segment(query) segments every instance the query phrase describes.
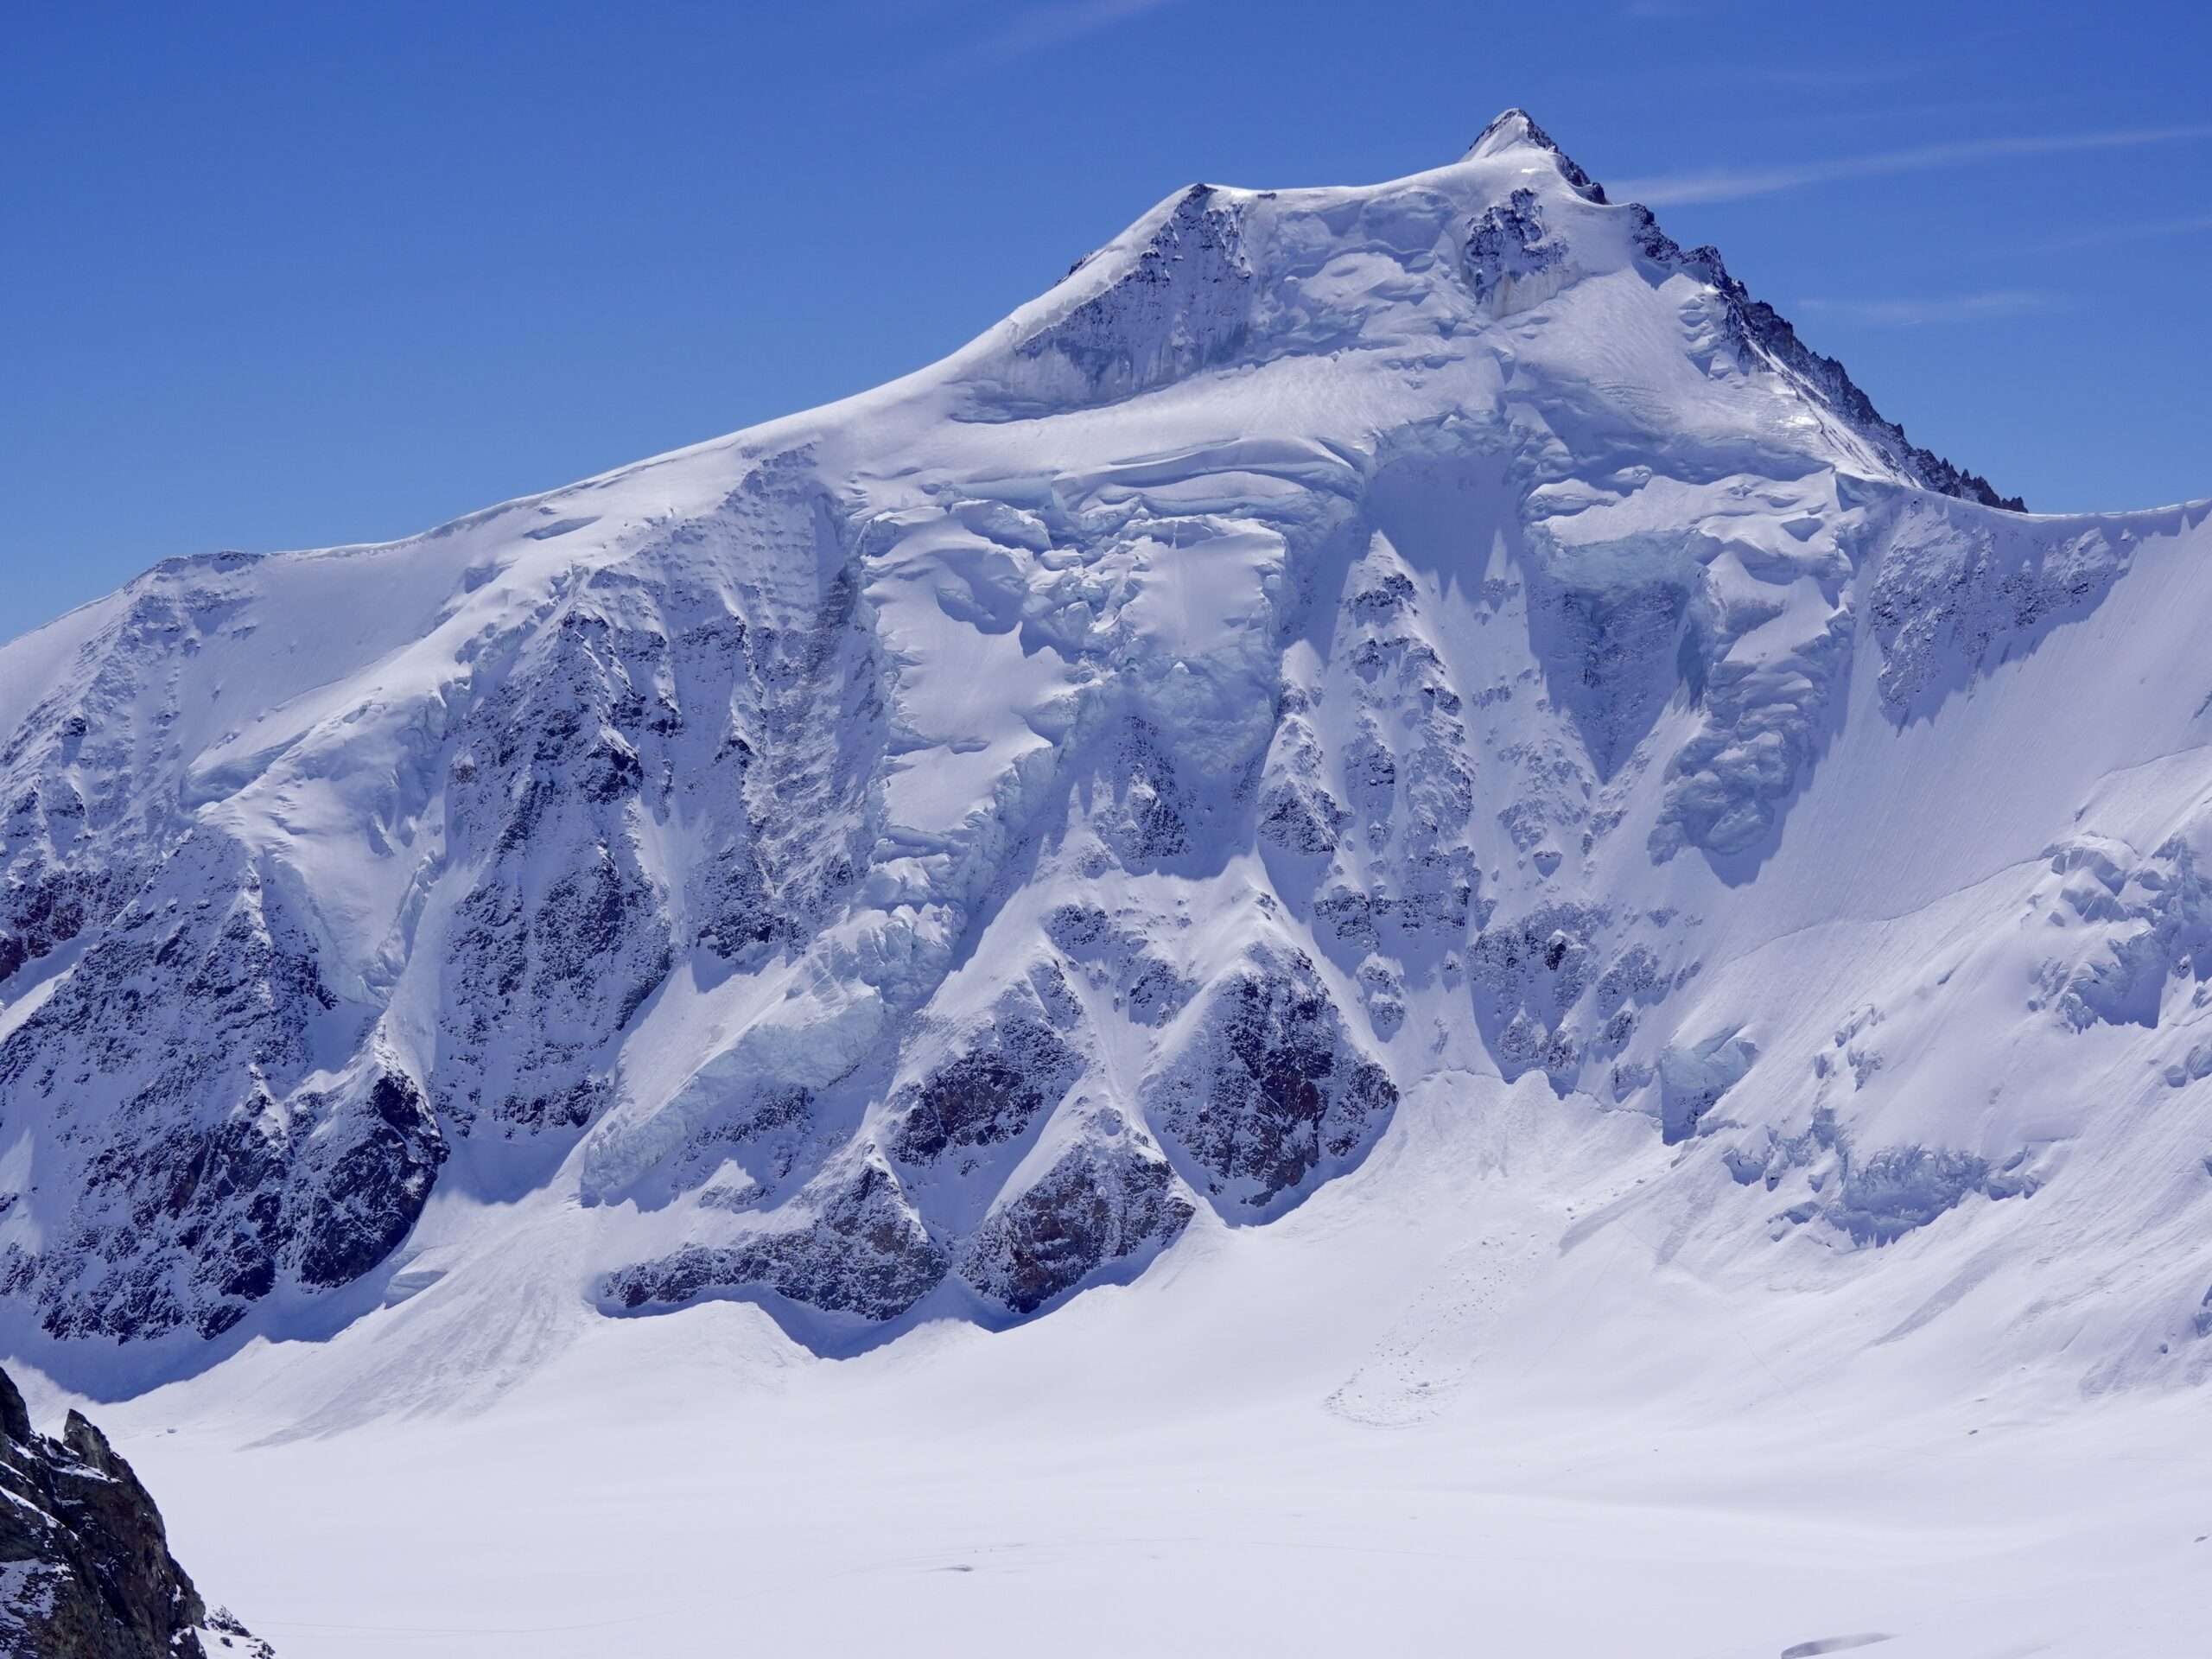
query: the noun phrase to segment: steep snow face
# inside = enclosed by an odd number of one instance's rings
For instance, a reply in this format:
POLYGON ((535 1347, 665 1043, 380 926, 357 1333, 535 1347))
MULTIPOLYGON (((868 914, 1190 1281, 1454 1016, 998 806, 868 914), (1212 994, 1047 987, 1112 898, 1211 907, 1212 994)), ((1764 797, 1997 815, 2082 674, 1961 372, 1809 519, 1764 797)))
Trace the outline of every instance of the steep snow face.
POLYGON ((0 1259, 10 1344, 67 1377, 121 1387, 264 1334, 318 1332, 556 1230, 561 1292, 613 1316, 726 1295, 761 1300, 804 1342, 838 1352, 942 1314, 1002 1324, 1144 1267, 1193 1227, 1267 1223, 1355 1166, 1444 1079, 1538 1074, 1557 1096, 1643 1116, 1728 1236, 1859 1249, 2057 1182, 2088 1122, 2197 1084, 2202 948, 2200 688, 2152 684, 2187 663, 2205 510, 2034 519, 1905 436, 1720 266, 1604 193, 1516 111, 1452 166, 1371 188, 1180 193, 1004 323, 941 364, 873 393, 378 547, 178 561, 1 652, 0 1259), (2146 675, 2093 718, 2082 700, 2124 648, 2146 675))

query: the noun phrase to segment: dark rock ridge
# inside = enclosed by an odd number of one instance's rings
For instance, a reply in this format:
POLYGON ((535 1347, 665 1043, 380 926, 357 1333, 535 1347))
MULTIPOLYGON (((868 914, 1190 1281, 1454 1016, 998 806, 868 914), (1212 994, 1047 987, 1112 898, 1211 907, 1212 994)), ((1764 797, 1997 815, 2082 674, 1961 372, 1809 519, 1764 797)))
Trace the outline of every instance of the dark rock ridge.
MULTIPOLYGON (((1686 251, 1660 229, 1649 209, 1631 202, 1628 209, 1637 216, 1637 245, 1647 258, 1712 284, 1725 298, 1742 353, 1760 353, 1804 384, 1884 450, 1886 457, 1929 490, 2015 512, 2026 511, 2023 498, 2001 496, 1987 480, 1907 440, 1903 426, 1885 418, 1839 361, 1804 346, 1791 323, 1729 273, 1718 250, 1709 245, 1686 251)), ((1516 108, 1503 112, 1478 135, 1474 148, 1517 123, 1529 141, 1551 153, 1564 180, 1580 194, 1594 205, 1607 205, 1606 193, 1528 113, 1516 108)), ((1487 251, 1513 259, 1543 259, 1535 248, 1541 229, 1528 222, 1527 206, 1517 195, 1509 208, 1496 208, 1474 234, 1487 251)))
POLYGON ((273 1659, 272 1650, 224 1611, 209 1611, 188 1575, 169 1552, 162 1519, 152 1497, 97 1427, 73 1410, 58 1440, 36 1433, 12 1378, 0 1373, 0 1659, 273 1659))
POLYGON ((1635 238, 1640 251, 1655 264, 1684 271, 1713 286, 1723 297, 1741 360, 1759 354, 1810 389, 1820 400, 1842 415, 1892 463, 1924 487, 1942 494, 2018 513, 2027 511, 2023 497, 2001 495, 1987 480, 1910 442, 1902 425, 1885 418, 1838 359, 1815 352, 1800 340, 1792 324, 1765 301, 1757 300, 1727 270, 1718 249, 1707 244, 1686 251, 1662 231, 1647 208, 1631 203, 1631 211, 1640 217, 1635 238))

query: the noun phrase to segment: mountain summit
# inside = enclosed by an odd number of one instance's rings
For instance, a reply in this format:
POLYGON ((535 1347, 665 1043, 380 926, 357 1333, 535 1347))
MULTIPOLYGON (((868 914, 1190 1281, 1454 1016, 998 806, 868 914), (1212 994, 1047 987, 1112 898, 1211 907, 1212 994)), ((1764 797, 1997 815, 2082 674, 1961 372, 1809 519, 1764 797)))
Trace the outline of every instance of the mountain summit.
POLYGON ((1607 200, 1604 191, 1572 160, 1525 110, 1516 107, 1507 109, 1489 123, 1467 150, 1463 160, 1484 161, 1519 147, 1531 147, 1550 152, 1564 180, 1587 199, 1602 205, 1607 200))
MULTIPOLYGON (((877 391, 378 546, 175 560, 0 652, 0 1261, 10 1348, 87 1387, 121 1388, 271 1337, 371 1319, 423 1331, 463 1282, 618 1317, 741 1296, 821 1351, 844 1351, 939 1316, 1007 1324, 1145 1268, 1194 1232, 1269 1222, 1366 1161, 1405 1114, 1471 1113, 1506 1090, 1603 1111, 1665 1154, 1644 1200, 1715 1253, 1859 1250, 1936 1224, 2077 1235, 2086 1205, 2139 1154, 2155 1100, 2212 1071, 2208 812, 2184 755, 2202 742, 2202 687, 2112 679, 2113 662, 2183 667, 2205 580, 2202 505, 2121 517, 2031 518, 1905 435, 1704 248, 1686 252, 1510 111, 1452 165, 1367 188, 1181 191, 960 352, 877 391)), ((2099 1317, 2105 1351, 2152 1366, 2196 1303, 2153 1242, 2180 1211, 2161 1211, 2108 1266, 2140 1293, 2099 1317)))

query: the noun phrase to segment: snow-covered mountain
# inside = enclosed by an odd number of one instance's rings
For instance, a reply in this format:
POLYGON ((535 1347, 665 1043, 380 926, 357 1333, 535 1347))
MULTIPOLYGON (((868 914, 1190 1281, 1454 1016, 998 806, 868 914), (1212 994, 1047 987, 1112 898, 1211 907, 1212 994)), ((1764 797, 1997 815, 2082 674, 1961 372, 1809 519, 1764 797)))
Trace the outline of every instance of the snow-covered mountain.
MULTIPOLYGON (((1919 447, 1704 249, 1685 251, 1509 111, 1455 163, 1372 188, 1182 191, 960 353, 876 391, 378 546, 177 560, 0 651, 0 1346, 80 1387, 113 1391, 211 1363, 256 1336, 319 1335, 458 1283, 513 1278, 611 1318, 747 1298, 817 1352, 849 1352, 939 1316, 1003 1325, 1144 1271, 1193 1230, 1271 1223, 1363 1161, 1408 1114, 1443 1121, 1524 1076, 1669 1153, 1621 1195, 1716 1264, 1863 1251, 1939 1226, 2049 1281, 2009 1340, 2117 1379, 2202 1374, 2212 1024, 2212 688, 2198 619, 2212 612, 2208 503, 2116 516, 2040 517, 1919 447)), ((1343 1408, 1389 1415, 1406 1402, 1371 1376, 1343 1408)))

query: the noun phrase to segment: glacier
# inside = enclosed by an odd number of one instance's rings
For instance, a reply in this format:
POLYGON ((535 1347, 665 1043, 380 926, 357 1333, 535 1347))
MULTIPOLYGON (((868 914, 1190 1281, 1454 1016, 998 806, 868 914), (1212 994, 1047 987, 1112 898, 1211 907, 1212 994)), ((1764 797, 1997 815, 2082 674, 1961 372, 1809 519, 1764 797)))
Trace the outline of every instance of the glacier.
MULTIPOLYGON (((0 1348, 54 1398, 109 1400, 113 1424, 198 1423, 133 1460, 204 1495, 246 1441, 283 1491, 452 1467, 510 1487, 536 1431, 624 1400, 715 1445, 728 1480, 806 1480, 706 1410, 724 1386, 804 1446, 855 1435, 901 1468, 930 1456, 856 1426, 909 1409, 1048 1513, 1046 1397, 1189 1468, 1290 1468, 1329 1491, 1380 1431, 1407 1431, 1405 1482, 1452 1424, 1512 1422, 1566 1491, 1592 1457, 1614 1463, 1598 1535, 1648 1555, 1659 1491, 1721 1507, 1755 1458, 1836 1483, 1840 1513, 1777 1551, 1837 1555, 1885 1497, 1847 1471, 1866 1423, 1904 1422, 1879 1455, 1941 1470, 1967 1418, 2063 1421, 2005 1480, 2091 1456, 2090 1401, 2170 1433, 2211 1367, 2211 807, 2210 500, 2131 512, 2045 516, 1918 445, 1706 248, 1685 251, 1513 110, 1449 166, 1370 188, 1182 190, 952 357, 872 392, 377 546, 180 559, 0 650, 0 1348), (512 1450, 416 1454, 391 1425, 459 1415, 512 1450), (1202 1429, 1253 1370, 1268 1403, 1210 1452, 1202 1429), (1645 1429, 1682 1452, 1671 1484, 1620 1469, 1645 1429), (1013 1425, 994 1449, 955 1427, 964 1399, 1013 1425), (1800 1408, 1836 1433, 1809 1452, 1783 1431, 1800 1408)), ((2056 1573, 2063 1540, 1999 1541, 1978 1510, 1930 1543, 1997 1585, 2056 1573)), ((1427 1642, 1456 1602, 1363 1579, 1344 1628, 1427 1642)), ((1116 1538, 1077 1529, 1016 1600, 1090 1585, 1116 1538)), ((1505 1539, 1514 1456, 1473 1435, 1487 1509, 1450 1536, 1505 1539)), ((1969 1620, 1908 1592, 1895 1651, 1958 1652, 1969 1620)), ((265 1583, 250 1604, 284 1652, 346 1649, 265 1583)), ((2115 1529, 2186 1503, 2179 1473, 2112 1509, 2115 1529)), ((1789 1576, 1735 1513, 1714 1524, 1759 1577, 1789 1576)), ((1800 1642, 1862 1627, 1796 1629, 1790 1594, 1745 1611, 1800 1642)), ((1240 1528, 1268 1511, 1267 1479, 1230 1478, 1240 1528)), ((1937 1475, 1897 1471, 1886 1491, 1936 1506, 1937 1475)), ((2030 1632, 2069 1641, 2081 1591, 2030 1632)), ((255 1563, 194 1535, 232 1587, 255 1563)), ((1141 1534, 1135 1489, 1096 1512, 1141 1534)))

